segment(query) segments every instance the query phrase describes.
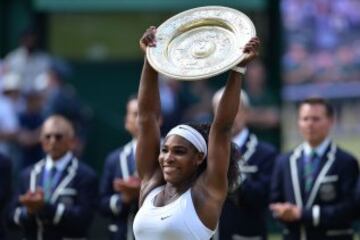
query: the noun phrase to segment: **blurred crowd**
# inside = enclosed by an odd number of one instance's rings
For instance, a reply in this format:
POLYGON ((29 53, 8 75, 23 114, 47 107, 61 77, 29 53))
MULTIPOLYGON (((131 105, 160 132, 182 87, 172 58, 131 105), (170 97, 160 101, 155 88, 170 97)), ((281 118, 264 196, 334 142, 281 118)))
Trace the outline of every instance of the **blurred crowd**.
POLYGON ((67 81, 72 72, 70 65, 65 61, 50 55, 40 49, 38 45, 38 31, 33 27, 29 27, 22 32, 19 41, 19 46, 15 49, 7 54, 3 60, 0 60, 0 152, 14 159, 14 169, 18 170, 37 162, 43 155, 39 141, 39 129, 45 118, 54 114, 61 114, 72 120, 75 126, 78 138, 77 150, 80 154, 85 143, 87 134, 87 125, 91 118, 91 109, 82 103, 75 90, 67 81))
POLYGON ((360 30, 360 2, 356 0, 336 0, 332 1, 322 0, 306 1, 308 0, 285 0, 281 2, 282 21, 284 25, 284 35, 287 45, 283 57, 283 71, 285 83, 291 85, 310 83, 333 83, 359 81, 360 77, 360 42, 359 38, 360 30))

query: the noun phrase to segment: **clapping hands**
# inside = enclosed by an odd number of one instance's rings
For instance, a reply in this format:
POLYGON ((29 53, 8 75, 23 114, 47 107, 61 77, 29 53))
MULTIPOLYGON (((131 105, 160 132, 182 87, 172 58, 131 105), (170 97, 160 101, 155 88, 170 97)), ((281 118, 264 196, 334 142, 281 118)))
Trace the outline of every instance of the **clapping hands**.
POLYGON ((19 197, 19 199, 20 203, 24 205, 26 207, 29 214, 34 214, 38 212, 38 211, 42 209, 45 203, 44 197, 44 193, 42 189, 41 188, 37 188, 33 193, 33 191, 29 191, 19 197))

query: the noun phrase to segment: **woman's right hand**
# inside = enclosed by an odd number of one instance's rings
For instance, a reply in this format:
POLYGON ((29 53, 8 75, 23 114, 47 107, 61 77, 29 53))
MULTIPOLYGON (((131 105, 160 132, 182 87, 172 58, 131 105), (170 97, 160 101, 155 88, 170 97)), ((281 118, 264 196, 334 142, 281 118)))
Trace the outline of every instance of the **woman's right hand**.
POLYGON ((144 53, 146 52, 146 48, 149 47, 155 47, 156 45, 156 40, 155 36, 156 32, 156 27, 154 26, 150 26, 145 32, 139 42, 140 46, 140 47, 144 53))

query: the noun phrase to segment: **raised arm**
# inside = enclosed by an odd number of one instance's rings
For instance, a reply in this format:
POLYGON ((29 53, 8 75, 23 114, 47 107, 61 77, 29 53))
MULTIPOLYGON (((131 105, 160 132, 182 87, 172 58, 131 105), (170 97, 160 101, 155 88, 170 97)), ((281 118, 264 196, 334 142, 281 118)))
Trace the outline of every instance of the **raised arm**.
MULTIPOLYGON (((227 175, 231 151, 231 142, 232 138, 231 131, 236 114, 238 113, 240 97, 240 93, 243 75, 235 71, 231 71, 225 87, 225 89, 215 113, 214 120, 211 126, 209 135, 208 146, 208 165, 205 174, 205 183, 210 191, 212 191, 217 196, 221 198, 226 198, 228 184, 227 179, 227 175)), ((244 53, 247 54, 244 60, 239 63, 238 67, 244 67, 257 56, 257 50, 259 46, 259 42, 258 38, 254 38, 244 47, 244 53)))
MULTIPOLYGON (((160 100, 157 73, 149 64, 145 56, 138 92, 138 121, 139 133, 136 151, 136 161, 138 173, 144 184, 145 183, 150 180, 159 169, 158 157, 160 148, 160 124, 159 122, 161 110, 160 105, 160 100)), ((146 52, 146 46, 154 47, 156 43, 155 38, 155 34, 156 30, 155 27, 149 27, 144 34, 140 41, 140 46, 143 51, 146 52)))

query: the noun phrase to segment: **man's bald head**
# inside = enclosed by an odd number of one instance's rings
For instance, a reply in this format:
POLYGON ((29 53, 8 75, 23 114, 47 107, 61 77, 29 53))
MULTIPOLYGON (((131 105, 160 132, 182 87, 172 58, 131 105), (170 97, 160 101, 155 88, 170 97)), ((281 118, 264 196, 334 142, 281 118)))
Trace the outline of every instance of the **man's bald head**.
POLYGON ((60 115, 52 115, 45 120, 42 126, 42 132, 44 132, 46 130, 53 129, 57 129, 55 130, 72 138, 74 137, 74 129, 72 123, 66 118, 60 115))
POLYGON ((64 117, 60 115, 53 115, 46 119, 42 126, 41 135, 41 141, 44 152, 51 156, 55 161, 65 155, 67 152, 72 150, 74 146, 74 136, 75 134, 74 129, 70 121, 64 117))
MULTIPOLYGON (((224 87, 223 87, 218 90, 217 90, 213 96, 212 100, 213 112, 215 112, 223 94, 225 89, 224 87)), ((248 95, 244 90, 241 90, 240 95, 240 103, 239 107, 247 109, 250 108, 250 103, 248 95)))

